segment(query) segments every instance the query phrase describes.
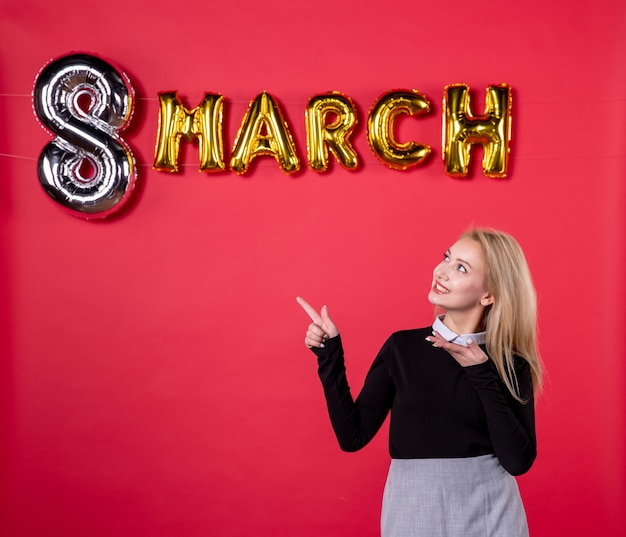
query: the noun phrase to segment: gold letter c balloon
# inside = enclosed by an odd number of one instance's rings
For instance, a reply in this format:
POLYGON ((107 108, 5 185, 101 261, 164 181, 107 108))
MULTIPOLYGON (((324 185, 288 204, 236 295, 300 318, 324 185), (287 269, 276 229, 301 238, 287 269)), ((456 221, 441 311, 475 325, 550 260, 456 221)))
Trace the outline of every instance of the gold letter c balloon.
POLYGON ((383 163, 394 169, 404 170, 422 163, 431 152, 431 148, 426 145, 422 145, 412 141, 400 144, 394 137, 394 121, 401 114, 407 114, 411 116, 418 116, 426 114, 430 111, 430 104, 426 97, 415 90, 409 91, 393 91, 382 95, 372 107, 368 120, 368 141, 373 152, 383 163))

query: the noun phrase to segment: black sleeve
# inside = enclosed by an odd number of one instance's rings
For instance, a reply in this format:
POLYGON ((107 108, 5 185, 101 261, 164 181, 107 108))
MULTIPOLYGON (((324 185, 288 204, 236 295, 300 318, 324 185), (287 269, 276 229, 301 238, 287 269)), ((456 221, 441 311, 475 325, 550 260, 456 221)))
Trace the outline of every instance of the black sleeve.
POLYGON ((520 475, 528 471, 536 458, 536 444, 533 390, 529 363, 519 358, 516 364, 516 371, 520 392, 526 403, 520 403, 511 395, 499 376, 494 363, 490 360, 484 363, 464 368, 472 384, 478 392, 485 414, 494 452, 503 467, 512 475, 520 475))
POLYGON ((332 426, 340 446, 343 451, 356 451, 362 448, 372 439, 383 423, 390 409, 393 398, 394 388, 385 364, 386 349, 389 349, 389 344, 385 345, 373 363, 367 375, 364 386, 356 400, 352 397, 346 376, 343 349, 340 336, 327 340, 324 349, 312 348, 318 358, 318 373, 322 383, 332 426))

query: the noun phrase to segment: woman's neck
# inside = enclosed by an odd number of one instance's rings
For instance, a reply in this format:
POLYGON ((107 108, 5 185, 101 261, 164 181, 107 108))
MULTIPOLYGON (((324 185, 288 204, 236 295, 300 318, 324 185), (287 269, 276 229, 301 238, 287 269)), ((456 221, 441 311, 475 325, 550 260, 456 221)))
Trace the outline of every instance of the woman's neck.
POLYGON ((474 312, 446 312, 442 322, 451 330, 457 334, 470 334, 480 332, 483 330, 482 323, 482 311, 479 316, 474 312))

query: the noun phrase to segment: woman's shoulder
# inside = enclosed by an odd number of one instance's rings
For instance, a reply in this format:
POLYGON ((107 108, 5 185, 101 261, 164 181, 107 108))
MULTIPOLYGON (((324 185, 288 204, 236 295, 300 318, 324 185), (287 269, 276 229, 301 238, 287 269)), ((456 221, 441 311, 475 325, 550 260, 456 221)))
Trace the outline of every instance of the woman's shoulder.
POLYGON ((427 327, 398 330, 392 333, 388 340, 396 344, 411 343, 418 341, 423 342, 427 336, 432 334, 432 326, 427 327))
POLYGON ((426 335, 431 334, 433 329, 431 324, 426 327, 407 329, 403 329, 393 332, 392 337, 398 336, 399 337, 413 337, 420 336, 425 333, 426 335))

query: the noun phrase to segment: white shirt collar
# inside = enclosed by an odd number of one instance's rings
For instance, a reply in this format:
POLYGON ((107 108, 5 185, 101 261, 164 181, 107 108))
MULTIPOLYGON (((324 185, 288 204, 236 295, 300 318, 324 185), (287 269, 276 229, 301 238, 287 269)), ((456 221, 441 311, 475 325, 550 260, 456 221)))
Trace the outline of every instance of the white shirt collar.
POLYGON ((442 314, 437 316, 432 326, 433 330, 438 332, 446 341, 455 343, 464 346, 468 346, 468 340, 472 340, 480 345, 484 345, 486 341, 486 333, 485 331, 472 334, 465 334, 461 335, 457 334, 447 327, 443 322, 444 314, 442 314))

